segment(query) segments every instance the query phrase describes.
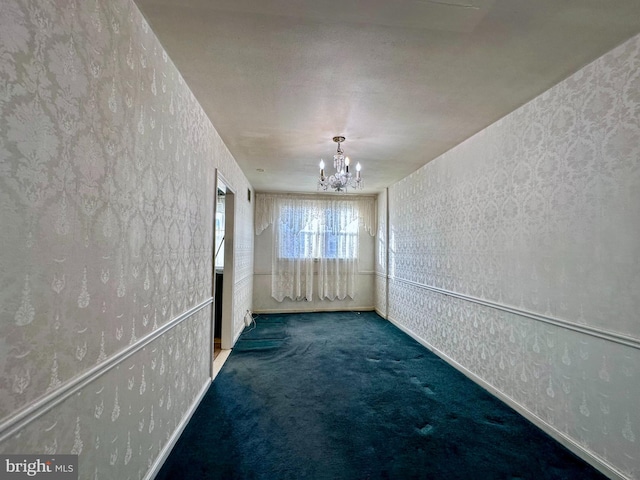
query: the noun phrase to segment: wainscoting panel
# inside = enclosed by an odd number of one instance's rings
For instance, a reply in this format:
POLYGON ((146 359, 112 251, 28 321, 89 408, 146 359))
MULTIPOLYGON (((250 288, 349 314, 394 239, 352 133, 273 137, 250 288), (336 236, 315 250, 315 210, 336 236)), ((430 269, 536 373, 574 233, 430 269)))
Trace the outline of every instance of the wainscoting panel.
POLYGON ((446 355, 520 406, 567 437, 582 449, 631 478, 637 474, 636 434, 638 422, 637 405, 629 399, 640 398, 640 349, 531 319, 443 294, 400 280, 390 280, 390 319, 396 321, 433 347, 446 355))
POLYGON ((79 478, 142 478, 153 464, 184 417, 191 410, 193 400, 210 380, 209 374, 211 305, 210 304, 116 365, 50 410, 28 422, 15 434, 0 444, 0 453, 39 453, 43 454, 70 453, 79 455, 79 478))

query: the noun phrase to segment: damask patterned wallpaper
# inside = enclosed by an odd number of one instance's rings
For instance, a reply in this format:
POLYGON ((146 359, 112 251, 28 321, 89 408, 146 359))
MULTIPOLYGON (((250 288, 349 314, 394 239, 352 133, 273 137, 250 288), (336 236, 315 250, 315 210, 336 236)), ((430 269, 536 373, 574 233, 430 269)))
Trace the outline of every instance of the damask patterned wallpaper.
POLYGON ((547 425, 568 443, 575 443, 589 455, 628 478, 640 478, 640 411, 637 406, 640 395, 640 148, 640 37, 633 38, 561 83, 389 188, 389 317, 462 368, 547 425))
POLYGON ((0 372, 0 451, 8 453, 80 453, 81 478, 137 478, 145 475, 209 379, 213 205, 216 167, 238 194, 236 203, 234 331, 242 330, 244 311, 251 308, 253 259, 253 205, 246 200, 247 181, 137 8, 130 0, 47 2, 31 0, 0 1, 0 226, 0 372), (182 322, 165 332, 163 327, 177 320, 182 322), (80 380, 103 373, 87 384, 80 380))

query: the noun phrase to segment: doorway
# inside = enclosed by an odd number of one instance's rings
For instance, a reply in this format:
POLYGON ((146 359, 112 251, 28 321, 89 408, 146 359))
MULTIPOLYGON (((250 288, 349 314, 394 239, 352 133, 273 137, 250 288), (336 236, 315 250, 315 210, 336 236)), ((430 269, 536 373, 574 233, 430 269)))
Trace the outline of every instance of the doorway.
POLYGON ((218 171, 216 177, 216 190, 214 206, 214 223, 213 294, 214 300, 212 334, 213 353, 212 360, 212 377, 214 372, 214 361, 232 347, 233 335, 233 316, 234 240, 235 196, 233 191, 218 171))

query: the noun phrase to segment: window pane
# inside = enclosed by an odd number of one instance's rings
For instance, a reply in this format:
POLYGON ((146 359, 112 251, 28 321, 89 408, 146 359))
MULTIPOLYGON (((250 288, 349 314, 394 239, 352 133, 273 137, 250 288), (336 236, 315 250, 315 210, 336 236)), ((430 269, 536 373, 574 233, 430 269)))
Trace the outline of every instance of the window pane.
POLYGON ((330 208, 314 208, 310 203, 310 209, 302 205, 296 206, 283 206, 281 210, 278 235, 278 252, 280 258, 328 258, 332 259, 341 258, 345 259, 357 258, 358 238, 358 219, 357 210, 351 205, 340 208, 334 205, 330 208))

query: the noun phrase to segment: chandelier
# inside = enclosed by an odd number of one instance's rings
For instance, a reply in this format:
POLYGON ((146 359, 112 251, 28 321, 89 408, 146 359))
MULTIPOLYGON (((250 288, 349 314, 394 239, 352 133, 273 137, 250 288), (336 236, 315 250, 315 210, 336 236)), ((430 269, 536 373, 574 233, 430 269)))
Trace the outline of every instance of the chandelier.
POLYGON ((333 156, 335 173, 326 178, 324 169, 325 165, 322 158, 319 165, 320 169, 320 176, 318 182, 318 191, 321 188, 326 191, 330 188, 338 192, 346 192, 348 187, 355 189, 362 189, 363 185, 361 174, 361 167, 358 162, 356 166, 356 174, 354 178, 349 170, 350 161, 349 157, 344 157, 344 152, 341 147, 341 143, 345 141, 345 136, 335 136, 332 140, 338 144, 337 151, 333 156))

